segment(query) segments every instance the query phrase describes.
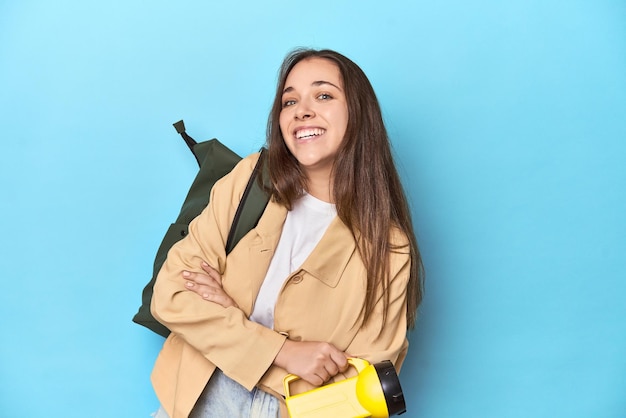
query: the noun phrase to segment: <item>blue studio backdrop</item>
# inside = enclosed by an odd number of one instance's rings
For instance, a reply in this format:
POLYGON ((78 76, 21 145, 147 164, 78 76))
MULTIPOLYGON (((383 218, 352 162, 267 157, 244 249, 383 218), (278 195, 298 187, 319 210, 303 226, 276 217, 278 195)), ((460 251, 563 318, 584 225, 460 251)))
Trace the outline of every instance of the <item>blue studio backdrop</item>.
POLYGON ((279 65, 286 52, 297 46, 326 47, 345 53, 363 67, 378 93, 412 209, 427 272, 426 296, 400 378, 408 404, 407 418, 563 417, 626 418, 626 12, 624 0, 400 1, 320 1, 312 3, 239 0, 229 2, 112 0, 108 2, 0 0, 0 275, 0 417, 147 417, 159 406, 148 377, 163 339, 130 322, 152 269, 153 258, 166 228, 175 218, 196 170, 196 162, 170 124, 184 117, 189 132, 200 141, 216 136, 243 156, 261 147, 279 65))

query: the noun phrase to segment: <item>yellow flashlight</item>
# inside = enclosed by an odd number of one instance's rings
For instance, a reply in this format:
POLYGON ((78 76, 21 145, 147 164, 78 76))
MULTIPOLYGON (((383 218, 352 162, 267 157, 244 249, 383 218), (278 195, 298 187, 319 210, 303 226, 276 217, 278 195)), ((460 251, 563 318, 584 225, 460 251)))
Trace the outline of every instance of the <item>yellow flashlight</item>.
POLYGON ((406 412, 406 405, 398 377, 393 364, 387 360, 371 365, 365 359, 351 358, 347 361, 356 368, 358 374, 354 377, 320 387, 291 397, 289 387, 290 383, 301 378, 292 374, 287 375, 284 379, 287 409, 291 418, 367 418, 386 418, 406 412))

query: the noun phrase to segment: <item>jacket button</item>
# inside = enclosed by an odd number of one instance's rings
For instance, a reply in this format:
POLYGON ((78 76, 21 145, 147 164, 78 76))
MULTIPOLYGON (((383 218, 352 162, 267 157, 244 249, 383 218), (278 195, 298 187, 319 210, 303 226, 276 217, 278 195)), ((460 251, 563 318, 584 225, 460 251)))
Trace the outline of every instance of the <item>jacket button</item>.
POLYGON ((303 281, 303 276, 301 275, 296 275, 291 279, 292 283, 297 284, 303 281))

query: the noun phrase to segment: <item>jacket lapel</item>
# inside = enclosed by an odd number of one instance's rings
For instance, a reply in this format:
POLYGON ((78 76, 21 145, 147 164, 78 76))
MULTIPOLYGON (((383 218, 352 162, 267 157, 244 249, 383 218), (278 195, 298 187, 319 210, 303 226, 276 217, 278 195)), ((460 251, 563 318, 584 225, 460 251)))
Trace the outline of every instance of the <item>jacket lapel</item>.
POLYGON ((252 230, 250 234, 242 239, 242 241, 250 239, 248 246, 248 256, 246 273, 250 282, 247 306, 240 306, 250 316, 257 295, 263 282, 278 243, 287 214, 287 209, 282 205, 270 200, 256 227, 252 230))
POLYGON ((330 287, 335 287, 339 280, 351 257, 356 249, 356 244, 353 235, 344 223, 337 217, 335 217, 320 241, 300 268, 303 269, 330 287))

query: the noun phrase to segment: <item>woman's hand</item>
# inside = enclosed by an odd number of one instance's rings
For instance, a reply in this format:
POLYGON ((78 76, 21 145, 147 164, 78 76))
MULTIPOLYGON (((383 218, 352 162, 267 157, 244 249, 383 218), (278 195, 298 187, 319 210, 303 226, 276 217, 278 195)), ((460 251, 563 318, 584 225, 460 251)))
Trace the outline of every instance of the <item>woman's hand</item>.
POLYGON ((286 340, 283 346, 274 360, 274 364, 284 369, 289 373, 294 374, 306 381, 316 386, 320 386, 325 382, 339 373, 346 371, 349 365, 347 361, 348 356, 342 351, 338 349, 330 343, 322 342, 301 342, 286 340))
POLYGON ((218 271, 214 269, 205 262, 202 262, 202 268, 205 273, 195 273, 187 271, 183 271, 182 276, 186 283, 185 285, 187 289, 193 291, 205 300, 219 304, 225 308, 230 307, 239 307, 236 303, 224 290, 222 286, 221 276, 218 271))

